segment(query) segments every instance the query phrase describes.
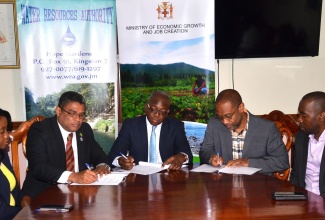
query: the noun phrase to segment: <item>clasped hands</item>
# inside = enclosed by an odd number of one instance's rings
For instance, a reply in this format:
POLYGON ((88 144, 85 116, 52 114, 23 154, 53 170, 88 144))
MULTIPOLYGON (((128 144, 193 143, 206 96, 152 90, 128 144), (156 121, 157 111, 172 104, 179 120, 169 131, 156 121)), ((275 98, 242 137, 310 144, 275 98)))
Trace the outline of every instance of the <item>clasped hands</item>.
POLYGON ((74 172, 70 174, 68 178, 68 182, 72 182, 82 184, 89 184, 94 182, 98 180, 98 175, 101 177, 110 173, 110 171, 107 166, 99 166, 95 168, 97 169, 91 170, 87 170, 89 169, 79 172, 74 172))
MULTIPOLYGON (((240 159, 230 160, 226 165, 226 167, 248 167, 248 159, 246 158, 242 158, 240 159)), ((212 155, 210 159, 210 165, 211 165, 215 167, 221 166, 223 163, 223 158, 216 155, 212 155)))
MULTIPOLYGON (((162 167, 163 167, 166 165, 170 164, 168 171, 171 170, 180 170, 183 164, 186 160, 186 156, 184 154, 180 153, 170 157, 166 160, 163 162, 162 167)), ((122 157, 120 157, 118 158, 118 162, 122 169, 128 170, 132 169, 135 164, 134 158, 131 156, 126 156, 126 158, 122 157)))

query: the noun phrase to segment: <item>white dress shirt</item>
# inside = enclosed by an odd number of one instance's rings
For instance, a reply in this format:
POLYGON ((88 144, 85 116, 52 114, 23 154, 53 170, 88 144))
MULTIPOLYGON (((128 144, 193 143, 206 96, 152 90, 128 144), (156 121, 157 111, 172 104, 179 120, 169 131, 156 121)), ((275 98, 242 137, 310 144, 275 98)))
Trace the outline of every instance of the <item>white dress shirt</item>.
POLYGON ((309 135, 310 140, 309 141, 308 150, 308 154, 306 172, 305 180, 306 184, 306 190, 310 191, 316 194, 320 195, 319 187, 319 183, 320 167, 324 148, 325 142, 325 129, 320 136, 318 142, 314 137, 314 135, 309 135))
MULTIPOLYGON (((66 147, 67 142, 67 138, 70 133, 73 133, 72 145, 74 156, 74 170, 75 172, 79 172, 78 159, 77 141, 76 132, 69 132, 67 131, 58 123, 60 129, 64 142, 64 146, 66 147)), ((69 171, 64 171, 60 177, 57 182, 60 183, 68 183, 68 179, 69 175, 73 172, 69 171)))

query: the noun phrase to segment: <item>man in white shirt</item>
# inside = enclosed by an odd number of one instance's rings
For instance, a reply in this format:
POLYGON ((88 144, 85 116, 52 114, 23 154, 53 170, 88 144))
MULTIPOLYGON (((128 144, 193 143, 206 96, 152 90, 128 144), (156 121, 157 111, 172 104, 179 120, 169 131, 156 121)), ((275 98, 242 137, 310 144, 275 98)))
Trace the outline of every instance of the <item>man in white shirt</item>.
POLYGON ((295 142, 294 167, 291 172, 290 180, 292 184, 302 187, 309 191, 322 196, 325 196, 325 158, 324 154, 325 136, 325 93, 321 91, 317 91, 306 94, 301 100, 298 108, 299 116, 298 121, 301 131, 297 134, 295 142))

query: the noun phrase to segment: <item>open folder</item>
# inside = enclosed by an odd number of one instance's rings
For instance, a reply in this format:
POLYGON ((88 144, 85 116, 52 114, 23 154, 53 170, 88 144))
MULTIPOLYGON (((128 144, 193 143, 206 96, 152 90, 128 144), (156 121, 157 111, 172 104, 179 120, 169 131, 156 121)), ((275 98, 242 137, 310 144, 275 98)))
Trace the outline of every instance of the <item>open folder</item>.
POLYGON ((251 175, 261 170, 260 168, 246 167, 225 167, 224 165, 220 167, 216 167, 206 164, 204 164, 190 171, 195 172, 206 172, 210 173, 215 172, 217 171, 221 173, 236 174, 240 174, 251 175))

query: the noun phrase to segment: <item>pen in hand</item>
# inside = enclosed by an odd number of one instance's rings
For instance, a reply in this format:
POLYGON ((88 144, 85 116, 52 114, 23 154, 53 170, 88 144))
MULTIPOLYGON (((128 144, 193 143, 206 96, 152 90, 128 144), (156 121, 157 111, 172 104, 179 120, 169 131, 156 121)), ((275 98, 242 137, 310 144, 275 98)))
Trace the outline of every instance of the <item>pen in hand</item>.
MULTIPOLYGON (((129 158, 125 156, 121 151, 120 154, 124 159, 128 160, 129 158)), ((135 165, 133 160, 133 167, 135 165)))
POLYGON ((128 159, 121 151, 120 154, 124 159, 128 159))
MULTIPOLYGON (((92 167, 87 163, 85 163, 86 166, 88 170, 92 171, 92 167)), ((98 178, 97 181, 98 183, 98 178)))
POLYGON ((218 167, 222 167, 221 166, 219 162, 220 156, 219 158, 219 153, 217 153, 218 166, 218 167))
POLYGON ((86 166, 88 170, 92 170, 91 166, 87 163, 85 163, 86 166))

